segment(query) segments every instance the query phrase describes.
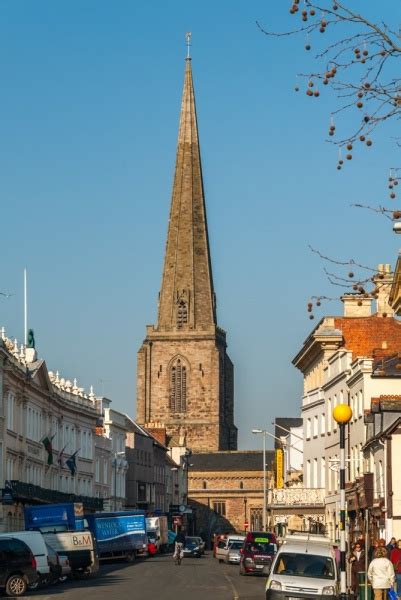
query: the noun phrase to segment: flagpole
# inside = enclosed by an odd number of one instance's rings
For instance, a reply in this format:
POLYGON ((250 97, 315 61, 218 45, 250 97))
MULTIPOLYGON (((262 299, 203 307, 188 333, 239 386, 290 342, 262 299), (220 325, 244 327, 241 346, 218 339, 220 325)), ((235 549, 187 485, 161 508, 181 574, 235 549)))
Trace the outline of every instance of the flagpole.
POLYGON ((27 297, 27 271, 25 267, 24 270, 24 342, 26 346, 28 342, 28 318, 27 297))

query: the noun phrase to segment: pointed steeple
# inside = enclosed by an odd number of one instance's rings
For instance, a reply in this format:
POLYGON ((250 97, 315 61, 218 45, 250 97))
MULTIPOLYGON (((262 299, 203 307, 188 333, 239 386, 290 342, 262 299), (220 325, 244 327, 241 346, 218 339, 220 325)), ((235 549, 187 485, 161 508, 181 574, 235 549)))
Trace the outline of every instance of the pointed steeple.
POLYGON ((162 283, 159 300, 158 323, 157 330, 204 330, 216 325, 215 299, 214 294, 207 225, 199 142, 191 64, 191 59, 188 55, 186 59, 185 77, 181 109, 177 153, 162 283))

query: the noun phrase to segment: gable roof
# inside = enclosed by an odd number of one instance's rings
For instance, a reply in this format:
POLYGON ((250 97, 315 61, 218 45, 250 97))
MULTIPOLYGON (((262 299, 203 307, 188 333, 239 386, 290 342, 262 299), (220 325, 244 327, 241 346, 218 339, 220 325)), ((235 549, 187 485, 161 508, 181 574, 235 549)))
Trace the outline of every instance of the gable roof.
POLYGON ((31 363, 27 363, 26 367, 32 381, 37 385, 49 392, 53 392, 53 386, 51 382, 48 374, 48 370, 44 359, 39 359, 31 363))

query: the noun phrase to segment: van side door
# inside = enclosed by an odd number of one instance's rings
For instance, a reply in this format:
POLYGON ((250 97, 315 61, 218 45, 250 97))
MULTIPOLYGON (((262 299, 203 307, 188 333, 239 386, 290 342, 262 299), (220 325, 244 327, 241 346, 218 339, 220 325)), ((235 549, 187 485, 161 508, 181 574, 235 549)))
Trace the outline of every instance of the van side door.
POLYGON ((216 552, 216 558, 220 561, 221 561, 225 558, 227 547, 227 540, 220 540, 217 545, 216 552))

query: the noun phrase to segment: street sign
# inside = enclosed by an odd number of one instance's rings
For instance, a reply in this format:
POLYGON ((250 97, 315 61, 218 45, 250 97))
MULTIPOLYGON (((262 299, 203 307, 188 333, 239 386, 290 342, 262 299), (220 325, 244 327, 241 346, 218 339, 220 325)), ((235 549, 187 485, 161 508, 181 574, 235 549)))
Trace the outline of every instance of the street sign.
POLYGON ((246 521, 244 523, 244 529, 247 529, 249 527, 249 523, 250 522, 246 521))

